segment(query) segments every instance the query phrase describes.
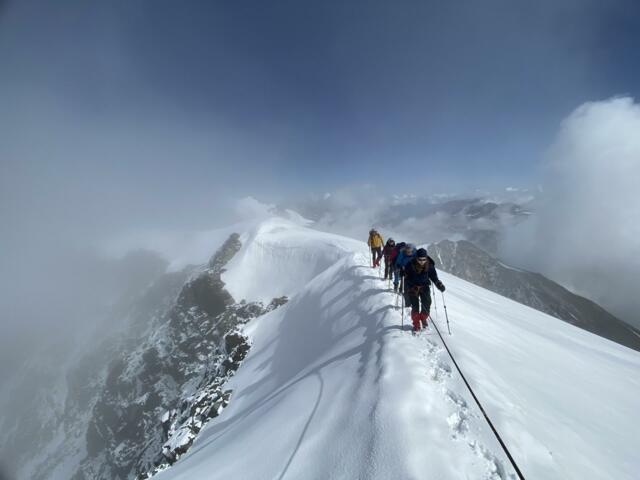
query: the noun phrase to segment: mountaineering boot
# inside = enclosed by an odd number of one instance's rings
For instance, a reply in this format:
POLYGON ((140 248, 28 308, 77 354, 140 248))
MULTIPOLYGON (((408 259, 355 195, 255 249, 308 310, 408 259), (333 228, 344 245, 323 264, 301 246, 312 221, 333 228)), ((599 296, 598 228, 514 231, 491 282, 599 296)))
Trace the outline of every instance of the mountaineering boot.
POLYGON ((428 323, 427 320, 429 313, 427 312, 421 312, 419 317, 423 328, 427 328, 428 323))
POLYGON ((418 332, 420 329, 420 321, 421 317, 419 312, 411 312, 411 317, 413 325, 413 332, 418 332))
POLYGON ((398 283, 393 282, 395 283, 393 283, 394 287, 394 292, 397 293, 398 291, 398 283))

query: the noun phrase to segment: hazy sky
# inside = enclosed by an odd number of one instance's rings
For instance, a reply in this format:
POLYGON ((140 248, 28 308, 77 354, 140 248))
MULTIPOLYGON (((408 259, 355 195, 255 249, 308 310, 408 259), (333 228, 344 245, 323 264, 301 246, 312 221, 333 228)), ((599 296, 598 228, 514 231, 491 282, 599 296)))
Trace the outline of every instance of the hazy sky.
POLYGON ((216 189, 237 195, 331 189, 347 183, 381 183, 394 191, 485 184, 535 183, 536 165, 563 117, 585 101, 604 99, 617 94, 637 95, 640 88, 640 63, 636 46, 640 43, 640 3, 632 1, 472 1, 362 2, 244 1, 222 2, 114 1, 110 2, 7 0, 0 21, 0 124, 2 128, 1 164, 11 188, 41 199, 54 214, 70 215, 65 200, 82 201, 84 212, 120 218, 113 210, 126 204, 129 215, 147 218, 162 206, 175 213, 200 201, 213 201, 216 189))
MULTIPOLYGON (((365 184, 393 193, 425 194, 463 189, 535 185, 544 179, 539 167, 565 118, 583 103, 623 95, 640 98, 640 3, 634 0, 448 1, 211 1, 119 0, 107 1, 67 0, 0 0, 0 310, 5 303, 29 303, 52 282, 62 266, 87 244, 132 228, 165 229, 209 228, 227 222, 230 200, 252 195, 265 201, 365 184)), ((64 277, 78 279, 73 270, 64 277)))

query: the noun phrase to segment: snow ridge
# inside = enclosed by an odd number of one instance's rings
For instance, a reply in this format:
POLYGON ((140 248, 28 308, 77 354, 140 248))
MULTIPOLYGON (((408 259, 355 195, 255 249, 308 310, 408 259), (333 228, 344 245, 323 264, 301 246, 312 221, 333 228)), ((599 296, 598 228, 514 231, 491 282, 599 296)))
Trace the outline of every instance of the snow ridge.
MULTIPOLYGON (((242 332, 251 338, 252 348, 229 385, 235 393, 228 407, 200 433, 191 450, 159 479, 390 478, 470 478, 511 480, 516 476, 507 459, 431 329, 415 338, 401 328, 401 312, 394 307, 395 298, 369 264, 365 243, 322 233, 280 219, 266 222, 244 238, 242 251, 229 263, 224 279, 235 298, 258 300, 266 288, 268 297, 289 295, 289 304, 247 324, 242 332)), ((640 388, 640 354, 442 272, 452 332, 448 345, 527 478, 563 479, 604 478, 633 479, 640 465, 635 446, 640 427, 635 415, 640 388), (603 412, 603 404, 616 406, 603 412)))

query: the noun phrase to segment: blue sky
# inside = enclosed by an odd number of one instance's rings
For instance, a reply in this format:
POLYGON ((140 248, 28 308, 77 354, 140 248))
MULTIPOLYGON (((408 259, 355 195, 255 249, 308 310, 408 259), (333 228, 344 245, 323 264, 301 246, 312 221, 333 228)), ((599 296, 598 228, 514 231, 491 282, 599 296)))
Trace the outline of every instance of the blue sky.
MULTIPOLYGON (((640 8, 635 1, 449 2, 183 2, 153 1, 125 2, 38 1, 8 1, 4 8, 0 54, 5 70, 2 87, 13 95, 13 110, 1 112, 4 121, 19 108, 47 121, 94 133, 98 149, 108 137, 117 158, 72 160, 78 149, 72 142, 54 148, 64 159, 49 159, 70 170, 87 161, 114 182, 122 181, 121 172, 157 180, 162 187, 175 181, 178 188, 232 185, 244 193, 319 190, 355 183, 380 183, 394 190, 448 187, 535 183, 536 167, 563 117, 583 102, 622 94, 637 95, 640 84, 640 61, 634 49, 640 42, 640 8), (184 147, 184 133, 195 137, 197 155, 184 147), (130 130, 141 132, 131 146, 130 130)), ((41 145, 47 141, 22 124, 22 137, 32 135, 41 145)))
POLYGON ((203 206, 223 206, 226 198, 252 195, 272 202, 293 195, 336 190, 347 185, 371 184, 392 193, 425 193, 537 185, 540 164, 564 117, 585 101, 606 99, 616 95, 639 96, 640 66, 636 49, 640 42, 640 4, 631 0, 540 2, 503 1, 399 2, 204 1, 176 2, 152 0, 110 2, 7 0, 0 9, 0 126, 4 132, 0 153, 5 214, 21 224, 43 217, 62 224, 118 228, 132 222, 157 226, 166 222, 206 225, 203 206))

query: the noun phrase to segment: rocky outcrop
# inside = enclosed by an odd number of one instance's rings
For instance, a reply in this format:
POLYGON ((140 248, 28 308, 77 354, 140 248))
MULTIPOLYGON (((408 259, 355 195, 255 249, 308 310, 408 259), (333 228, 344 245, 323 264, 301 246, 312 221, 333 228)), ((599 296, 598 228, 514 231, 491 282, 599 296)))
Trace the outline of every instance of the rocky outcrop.
POLYGON ((286 303, 286 298, 275 299, 269 304, 236 302, 225 289, 221 277, 225 265, 241 248, 238 234, 233 234, 203 267, 187 267, 184 271, 161 275, 142 295, 133 296, 128 308, 119 308, 113 323, 118 329, 117 333, 98 332, 103 338, 93 340, 94 346, 68 366, 64 387, 55 392, 52 384, 49 393, 54 399, 47 402, 42 398, 28 398, 33 412, 42 412, 41 418, 16 419, 13 435, 6 435, 3 447, 18 439, 41 438, 35 454, 27 444, 21 454, 32 457, 31 464, 21 472, 23 477, 38 480, 53 478, 71 478, 75 480, 107 480, 145 478, 173 463, 186 452, 204 425, 219 414, 231 400, 234 393, 224 387, 248 353, 250 345, 240 328, 243 324, 286 303))

